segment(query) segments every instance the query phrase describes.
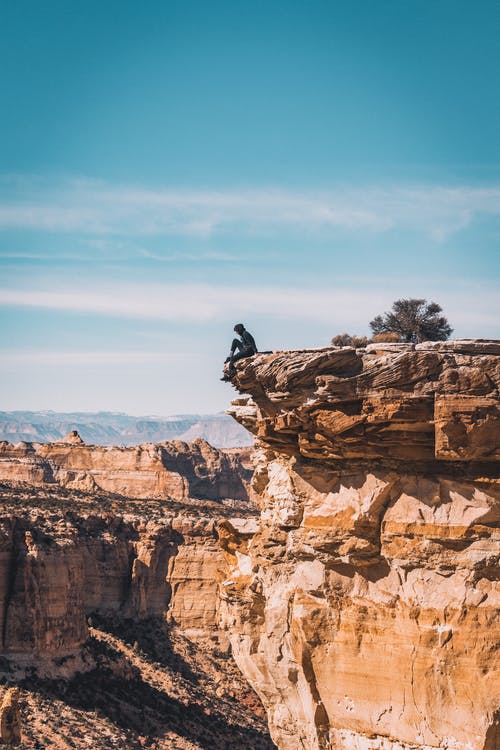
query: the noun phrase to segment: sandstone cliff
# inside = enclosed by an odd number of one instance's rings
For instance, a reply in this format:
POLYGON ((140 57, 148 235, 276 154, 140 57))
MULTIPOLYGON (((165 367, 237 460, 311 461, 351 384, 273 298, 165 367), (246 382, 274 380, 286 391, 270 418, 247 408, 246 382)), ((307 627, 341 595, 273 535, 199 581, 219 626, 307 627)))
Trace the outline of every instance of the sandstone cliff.
POLYGON ((499 556, 500 342, 466 340, 415 345, 379 344, 356 350, 347 348, 275 353, 240 361, 234 384, 245 396, 235 400, 232 415, 259 438, 260 454, 253 483, 263 507, 259 522, 220 522, 219 531, 231 574, 224 583, 224 620, 231 637, 235 660, 264 703, 273 739, 281 750, 429 750, 497 750, 500 740, 499 606, 498 567, 499 556))
POLYGON ((96 498, 84 496, 67 498, 51 494, 49 503, 44 505, 36 490, 10 487, 1 492, 0 538, 0 652, 18 664, 45 663, 49 669, 51 660, 78 656, 88 636, 87 615, 98 615, 108 619, 131 619, 138 621, 153 617, 166 618, 171 627, 178 627, 187 636, 217 636, 219 605, 218 591, 223 569, 223 554, 218 544, 215 525, 222 512, 211 506, 174 510, 159 503, 144 501, 128 508, 124 501, 112 503, 104 494, 96 498))
MULTIPOLYGON (((128 499, 100 491, 92 495, 56 485, 41 487, 0 482, 0 684, 17 684, 20 689, 19 707, 14 700, 17 694, 8 692, 3 703, 0 687, 0 742, 14 742, 22 725, 23 749, 42 747, 48 750, 95 747, 164 750, 222 750, 234 746, 245 750, 270 750, 273 746, 267 734, 260 702, 229 658, 227 634, 218 629, 220 603, 219 586, 223 576, 224 562, 215 527, 220 517, 231 517, 232 508, 210 501, 191 503, 128 499)), ((238 512, 250 518, 255 512, 248 504, 238 512)))
POLYGON ((56 485, 88 492, 103 490, 133 498, 171 498, 183 501, 188 499, 219 500, 223 499, 248 500, 247 487, 251 473, 244 466, 241 459, 249 450, 226 452, 212 447, 206 441, 198 439, 189 444, 176 440, 158 444, 147 444, 126 448, 86 445, 75 431, 63 441, 54 443, 21 443, 14 445, 4 441, 0 442, 0 480, 23 481, 35 486, 56 485))

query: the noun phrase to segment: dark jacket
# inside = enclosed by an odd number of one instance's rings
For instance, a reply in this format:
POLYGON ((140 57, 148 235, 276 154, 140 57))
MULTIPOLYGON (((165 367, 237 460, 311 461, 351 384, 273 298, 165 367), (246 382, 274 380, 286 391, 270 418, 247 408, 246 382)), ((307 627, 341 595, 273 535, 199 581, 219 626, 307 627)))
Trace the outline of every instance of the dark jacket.
POLYGON ((253 354, 257 354, 257 349, 255 341, 252 335, 245 329, 241 335, 241 339, 246 350, 251 350, 253 354))

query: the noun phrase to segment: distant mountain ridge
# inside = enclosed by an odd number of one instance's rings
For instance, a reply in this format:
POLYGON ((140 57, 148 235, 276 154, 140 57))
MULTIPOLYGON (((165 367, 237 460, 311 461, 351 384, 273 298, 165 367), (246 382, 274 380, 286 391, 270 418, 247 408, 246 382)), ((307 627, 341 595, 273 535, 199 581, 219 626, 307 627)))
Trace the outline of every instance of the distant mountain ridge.
POLYGON ((215 447, 220 448, 242 447, 252 445, 254 437, 225 413, 204 415, 142 416, 137 417, 118 412, 76 412, 62 413, 50 411, 1 411, 0 416, 0 440, 16 443, 21 441, 32 442, 51 442, 61 440, 72 430, 76 430, 87 444, 132 446, 147 442, 162 442, 174 439, 190 441, 201 437, 215 447))

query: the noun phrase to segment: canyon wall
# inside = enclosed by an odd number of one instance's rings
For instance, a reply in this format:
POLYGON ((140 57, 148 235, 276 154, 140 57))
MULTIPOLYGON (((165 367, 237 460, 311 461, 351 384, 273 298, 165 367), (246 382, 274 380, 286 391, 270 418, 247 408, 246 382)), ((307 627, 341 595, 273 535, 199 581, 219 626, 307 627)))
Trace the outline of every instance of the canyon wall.
POLYGON ((360 350, 337 348, 261 355, 239 362, 233 383, 243 395, 235 400, 231 414, 256 436, 259 453, 253 486, 260 496, 261 519, 218 524, 229 573, 223 585, 222 618, 231 638, 234 657, 266 708, 272 738, 281 750, 497 750, 500 742, 499 602, 498 569, 499 553, 500 341, 461 340, 420 344, 374 344, 360 350))
POLYGON ((211 634, 218 638, 219 581, 222 576, 223 559, 215 530, 216 521, 227 512, 227 502, 241 506, 243 514, 248 507, 250 469, 247 465, 245 451, 223 452, 198 439, 189 444, 178 441, 127 448, 86 446, 75 431, 59 443, 0 443, 0 482, 4 483, 0 521, 0 652, 22 667, 36 662, 50 672, 56 660, 65 660, 67 674, 79 669, 82 647, 88 636, 87 615, 94 614, 111 620, 162 618, 191 638, 211 634))
MULTIPOLYGON (((227 634, 219 629, 220 585, 224 572, 224 555, 218 543, 217 521, 235 512, 224 503, 130 499, 100 491, 90 494, 51 484, 37 487, 3 480, 0 487, 0 744, 16 745, 21 735, 23 748, 41 747, 51 750, 122 747, 191 750, 238 748, 245 750, 271 750, 274 746, 268 735, 261 703, 232 661, 227 634)), ((249 505, 238 510, 245 517, 256 513, 249 505)), ((232 518, 231 527, 238 527, 242 521, 232 518)))
POLYGON ((218 636, 219 597, 218 592, 224 562, 215 531, 217 516, 181 514, 174 515, 146 508, 144 514, 86 511, 79 508, 38 508, 34 498, 26 503, 27 510, 21 513, 3 512, 0 518, 0 654, 18 665, 43 664, 50 671, 50 662, 66 660, 69 672, 82 667, 77 662, 83 645, 88 636, 88 615, 97 615, 109 620, 143 620, 153 617, 165 618, 171 627, 178 628, 188 637, 218 636))
POLYGON ((21 443, 14 445, 4 441, 0 442, 0 480, 26 482, 34 486, 57 485, 85 492, 106 491, 133 498, 186 499, 219 500, 223 499, 248 500, 248 485, 251 474, 242 461, 250 449, 226 452, 215 448, 199 438, 190 443, 175 440, 157 444, 149 443, 127 448, 85 445, 77 432, 71 432, 64 441, 52 443, 21 443))

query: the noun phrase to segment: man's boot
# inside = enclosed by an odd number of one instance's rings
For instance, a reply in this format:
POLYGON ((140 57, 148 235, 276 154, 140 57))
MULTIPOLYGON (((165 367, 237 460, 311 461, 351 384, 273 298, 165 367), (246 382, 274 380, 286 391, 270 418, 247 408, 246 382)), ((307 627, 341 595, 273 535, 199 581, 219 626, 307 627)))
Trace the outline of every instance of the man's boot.
POLYGON ((223 381, 231 381, 232 379, 236 374, 236 370, 233 365, 233 367, 228 367, 227 373, 224 373, 223 377, 220 379, 223 381))

